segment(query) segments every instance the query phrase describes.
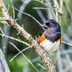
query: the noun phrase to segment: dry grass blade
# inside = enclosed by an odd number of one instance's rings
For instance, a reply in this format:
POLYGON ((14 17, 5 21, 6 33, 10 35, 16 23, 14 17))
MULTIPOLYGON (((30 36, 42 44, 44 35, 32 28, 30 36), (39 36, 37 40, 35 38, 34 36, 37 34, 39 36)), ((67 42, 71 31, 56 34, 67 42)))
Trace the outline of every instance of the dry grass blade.
MULTIPOLYGON (((33 64, 30 60, 31 59, 29 59, 18 49, 16 45, 11 42, 9 42, 15 49, 21 53, 24 58, 28 61, 37 72, 39 72, 39 71, 33 64)), ((12 61, 12 60, 13 59, 9 60, 12 61)))

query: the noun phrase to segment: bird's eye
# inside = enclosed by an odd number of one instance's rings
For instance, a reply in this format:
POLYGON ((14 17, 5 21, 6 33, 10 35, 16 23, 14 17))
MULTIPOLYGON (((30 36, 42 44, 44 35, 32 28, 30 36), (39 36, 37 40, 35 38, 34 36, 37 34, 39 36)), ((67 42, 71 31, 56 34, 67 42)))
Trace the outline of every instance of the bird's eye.
POLYGON ((45 24, 49 27, 52 27, 52 24, 51 23, 47 23, 45 24))
POLYGON ((50 23, 47 22, 46 25, 48 26, 50 23))

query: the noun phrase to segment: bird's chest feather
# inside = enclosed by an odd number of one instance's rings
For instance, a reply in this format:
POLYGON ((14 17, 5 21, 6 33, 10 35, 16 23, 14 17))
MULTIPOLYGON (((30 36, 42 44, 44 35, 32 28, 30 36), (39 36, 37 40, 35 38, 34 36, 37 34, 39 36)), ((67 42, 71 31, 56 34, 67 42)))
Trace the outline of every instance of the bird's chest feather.
POLYGON ((55 42, 51 42, 50 40, 46 39, 45 35, 43 34, 39 39, 38 37, 38 42, 42 48, 43 48, 47 51, 51 51, 49 52, 55 51, 59 48, 60 44, 60 38, 59 40, 55 42))
POLYGON ((44 41, 40 43, 40 46, 44 48, 45 50, 53 52, 51 51, 55 51, 59 48, 60 44, 60 40, 57 41, 53 43, 49 40, 45 39, 44 41))

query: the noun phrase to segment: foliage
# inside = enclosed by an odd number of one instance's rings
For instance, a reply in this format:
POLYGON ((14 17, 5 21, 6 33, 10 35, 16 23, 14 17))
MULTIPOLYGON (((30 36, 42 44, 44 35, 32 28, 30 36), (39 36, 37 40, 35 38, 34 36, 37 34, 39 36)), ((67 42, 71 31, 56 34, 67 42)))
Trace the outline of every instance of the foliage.
MULTIPOLYGON (((40 25, 39 26, 39 22, 41 25, 45 23, 45 21, 46 21, 50 18, 52 18, 56 20, 60 23, 62 31, 63 41, 63 43, 59 51, 58 50, 57 59, 57 67, 58 65, 57 69, 58 71, 56 72, 71 72, 72 69, 71 68, 72 62, 71 64, 72 60, 71 61, 72 57, 71 55, 72 51, 72 45, 71 47, 72 41, 72 29, 71 31, 72 25, 72 9, 71 4, 72 6, 72 1, 70 0, 65 1, 67 0, 62 1, 64 0, 57 0, 59 1, 55 0, 4 0, 5 3, 10 15, 21 25, 36 39, 39 33, 43 31, 40 25), (25 13, 30 14, 31 16, 25 14, 25 13), (26 12, 24 13, 22 12, 26 12)), ((9 43, 7 46, 6 51, 7 49, 6 58, 10 68, 11 72, 38 72, 36 71, 42 72, 46 72, 46 70, 43 63, 38 57, 33 49, 30 48, 23 52, 24 53, 26 57, 23 57, 21 54, 18 56, 11 62, 10 61, 11 58, 19 52, 9 43), (30 64, 28 60, 31 60, 31 62, 30 64), (26 58, 27 56, 27 60, 26 58)), ((20 50, 25 49, 27 46, 26 45, 13 40, 9 39, 9 41, 16 45, 20 50)), ((17 38, 21 38, 19 39, 23 40, 23 37, 19 34, 17 36, 17 33, 11 26, 10 31, 10 36, 17 38)), ((24 41, 28 42, 25 39, 24 40, 24 41)), ((0 13, 1 15, 1 11, 0 13)), ((2 28, 3 30, 3 27, 2 28)))

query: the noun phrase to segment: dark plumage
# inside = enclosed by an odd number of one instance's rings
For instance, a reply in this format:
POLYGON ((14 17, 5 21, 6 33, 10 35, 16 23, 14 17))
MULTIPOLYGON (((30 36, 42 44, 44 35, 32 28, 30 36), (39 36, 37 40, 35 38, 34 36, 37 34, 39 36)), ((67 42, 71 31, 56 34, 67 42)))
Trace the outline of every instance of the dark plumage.
POLYGON ((60 39, 61 35, 61 31, 59 23, 52 19, 49 20, 45 23, 43 27, 45 28, 45 29, 44 33, 47 39, 52 41, 53 42, 58 41, 60 39))

